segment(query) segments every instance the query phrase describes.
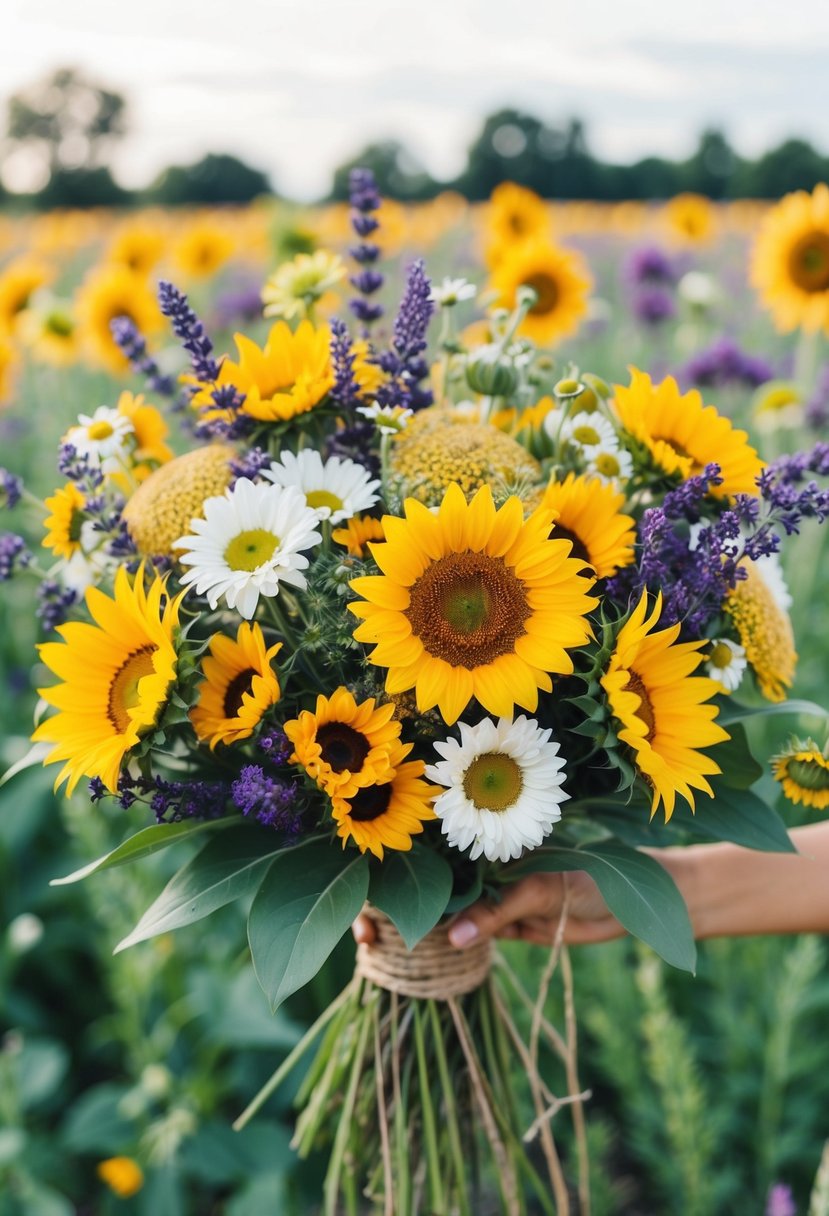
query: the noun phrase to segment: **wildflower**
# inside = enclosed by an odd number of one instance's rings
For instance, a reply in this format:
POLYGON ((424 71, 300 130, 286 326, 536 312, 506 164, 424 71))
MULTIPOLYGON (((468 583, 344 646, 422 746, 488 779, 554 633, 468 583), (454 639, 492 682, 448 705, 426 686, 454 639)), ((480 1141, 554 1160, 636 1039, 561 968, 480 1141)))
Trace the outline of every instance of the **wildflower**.
POLYGON ((794 803, 815 809, 822 810, 829 806, 829 761, 826 754, 826 749, 822 750, 811 739, 805 740, 792 739, 784 751, 772 759, 772 771, 775 778, 781 785, 787 798, 794 803))
POLYGON ((231 796, 234 804, 244 815, 252 817, 264 826, 293 835, 299 831, 300 815, 297 803, 297 790, 294 784, 265 774, 260 765, 246 765, 241 769, 240 776, 231 784, 231 796))
MULTIPOLYGON (((285 263, 269 276, 262 290, 262 300, 265 305, 264 315, 278 317, 288 320, 310 318, 316 305, 332 300, 332 288, 345 276, 346 270, 341 258, 324 250, 318 250, 312 254, 300 253, 292 261, 285 263)), ((336 307, 336 296, 333 301, 336 307)))
POLYGON ((190 713, 190 720, 199 739, 210 743, 211 751, 219 743, 230 745, 250 737, 263 716, 280 699, 280 686, 271 662, 282 647, 280 642, 267 648, 260 625, 243 622, 238 628, 235 640, 222 634, 216 634, 210 639, 208 656, 203 659, 201 665, 204 680, 199 687, 197 701, 190 713))
POLYGON ((126 1199, 130 1198, 143 1188, 144 1180, 144 1174, 137 1162, 132 1158, 124 1156, 118 1156, 102 1160, 97 1166, 97 1175, 109 1188, 116 1195, 120 1198, 126 1199))

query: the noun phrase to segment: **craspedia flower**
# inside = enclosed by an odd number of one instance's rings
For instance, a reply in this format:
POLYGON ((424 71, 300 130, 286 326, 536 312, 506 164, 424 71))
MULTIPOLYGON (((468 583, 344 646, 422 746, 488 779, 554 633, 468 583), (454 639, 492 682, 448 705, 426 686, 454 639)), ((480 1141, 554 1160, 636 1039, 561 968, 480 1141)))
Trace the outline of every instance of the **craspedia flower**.
POLYGON ((502 718, 496 723, 487 717, 475 726, 459 723, 460 742, 452 738, 433 744, 442 760, 425 768, 427 777, 446 789, 435 799, 434 808, 449 846, 468 852, 472 861, 483 855, 489 860, 506 862, 519 857, 525 849, 537 848, 561 816, 560 804, 570 796, 562 790, 565 760, 559 754, 559 743, 551 741, 552 732, 521 714, 517 719, 502 718))
POLYGON ((811 194, 801 190, 786 196, 765 216, 754 248, 751 269, 752 281, 778 330, 785 332, 801 327, 808 332, 829 331, 829 185, 820 182, 811 194))
POLYGON ((363 621, 354 632, 356 640, 374 644, 370 662, 388 668, 386 691, 391 695, 414 688, 420 713, 438 705, 445 721, 453 724, 475 697, 485 709, 498 716, 511 716, 515 703, 532 712, 537 708, 539 689, 552 690, 551 673, 572 674, 574 664, 567 650, 584 644, 592 634, 586 616, 597 602, 588 594, 593 581, 581 576, 585 564, 570 557, 570 543, 549 539, 552 512, 538 510, 525 522, 521 500, 513 495, 497 511, 489 488, 484 486, 468 504, 459 486, 449 487, 436 514, 414 499, 405 500, 405 518, 383 517, 386 543, 369 546, 382 575, 355 578, 350 585, 362 600, 348 606, 363 621))
POLYGON ((772 759, 772 771, 775 778, 781 785, 786 796, 793 803, 820 810, 829 806, 829 762, 825 753, 812 739, 804 740, 792 739, 785 750, 772 759))
POLYGON ((84 521, 86 501, 85 497, 73 482, 68 482, 65 486, 56 490, 54 494, 45 500, 45 505, 51 513, 44 521, 46 534, 42 542, 43 547, 52 550, 56 557, 68 559, 81 550, 81 529, 84 521))
POLYGON ((324 462, 319 452, 313 449, 303 449, 296 455, 287 450, 282 452, 278 461, 263 469, 262 475, 275 485, 297 487, 305 497, 308 506, 317 512, 320 518, 329 520, 332 524, 341 522, 375 505, 380 481, 374 480, 363 466, 351 460, 334 456, 324 462))
POLYGON ((777 702, 785 699, 786 691, 793 683, 797 661, 792 626, 785 601, 775 594, 775 582, 782 577, 776 564, 768 559, 743 562, 747 577, 739 581, 725 599, 723 609, 733 622, 761 692, 769 700, 777 702))
MULTIPOLYGON (((284 321, 279 321, 271 328, 263 348, 242 334, 234 335, 239 357, 238 362, 224 358, 216 383, 219 388, 231 385, 245 398, 241 413, 263 422, 285 421, 311 410, 322 401, 333 387, 334 377, 330 353, 330 333, 326 327, 315 328, 304 320, 293 333, 284 321)), ((192 399, 193 407, 202 410, 202 418, 209 421, 216 413, 213 398, 214 385, 201 387, 192 399)))
MULTIPOLYGON (((315 711, 302 710, 298 718, 284 723, 283 730, 294 746, 291 762, 299 764, 328 794, 348 797, 362 787, 388 780, 394 768, 390 758, 393 751, 397 754, 401 724, 394 716, 395 706, 390 702, 377 706, 373 697, 358 704, 349 689, 340 686, 330 698, 318 694, 315 711)), ((412 749, 407 745, 406 754, 412 749)))
POLYGON ((493 272, 491 285, 504 308, 515 308, 518 290, 523 286, 532 288, 536 297, 517 332, 541 346, 548 346, 575 332, 587 312, 587 299, 592 283, 586 267, 580 255, 542 241, 536 241, 519 245, 506 251, 493 272))
POLYGON ((164 464, 149 475, 130 498, 121 514, 140 554, 164 557, 172 553, 174 541, 189 527, 192 520, 201 516, 205 501, 224 492, 233 478, 231 463, 235 455, 231 447, 219 444, 211 444, 193 450, 164 464))
POLYGON ((283 264, 269 276, 262 290, 265 317, 278 317, 288 320, 310 317, 317 306, 324 311, 336 308, 339 299, 332 289, 346 276, 346 269, 341 257, 322 249, 310 254, 301 252, 292 260, 283 264))
POLYGON ((183 586, 194 586, 197 593, 206 595, 211 608, 216 609, 220 598, 247 620, 253 617, 260 595, 269 598, 278 595, 280 581, 303 591, 307 584, 303 572, 310 563, 304 553, 323 539, 317 530, 318 514, 306 505, 304 497, 296 488, 254 483, 242 477, 224 495, 209 498, 202 504, 202 516, 191 521, 189 533, 174 541, 173 548, 182 551, 178 561, 188 568, 180 580, 183 586))
POLYGON ((144 1182, 144 1174, 137 1162, 133 1159, 125 1156, 118 1156, 103 1160, 96 1166, 96 1172, 98 1176, 117 1197, 127 1199, 138 1193, 142 1189, 144 1182))
POLYGON ((538 481, 541 466, 517 441, 493 427, 468 421, 445 410, 433 408, 420 411, 409 422, 406 428, 395 440, 391 448, 390 463, 393 475, 399 478, 407 493, 429 505, 438 505, 450 485, 457 484, 466 496, 470 496, 483 486, 497 484, 507 487, 526 481, 538 481))
POLYGON ((573 545, 572 555, 588 563, 599 578, 607 578, 634 561, 635 523, 632 517, 622 512, 625 497, 612 486, 590 476, 579 476, 571 472, 562 482, 552 481, 543 493, 542 506, 555 512, 553 526, 550 534, 552 538, 569 540, 573 545))
POLYGON ((114 320, 122 316, 129 318, 145 338, 157 333, 163 327, 164 321, 154 295, 144 277, 133 272, 123 265, 103 265, 89 273, 77 293, 76 308, 80 335, 94 361, 100 366, 119 375, 129 371, 129 363, 112 335, 111 325, 114 320))
POLYGON ((94 623, 70 622, 57 628, 63 642, 45 643, 39 647, 41 661, 64 682, 38 690, 41 697, 59 711, 42 722, 33 735, 33 741, 55 743, 44 763, 65 762, 55 786, 67 781, 67 794, 71 794, 81 777, 99 777, 111 792, 116 792, 121 763, 142 736, 155 727, 176 681, 176 636, 181 595, 170 599, 163 579, 157 577, 145 592, 143 565, 131 583, 124 566, 117 570, 112 598, 93 586, 86 591, 86 604, 94 623))
POLYGON ((333 795, 332 800, 332 814, 344 846, 352 839, 362 853, 369 851, 382 861, 385 849, 410 851, 413 836, 422 832, 426 823, 435 819, 432 799, 439 789, 423 779, 424 767, 423 760, 406 760, 410 747, 399 743, 391 749, 392 776, 381 783, 360 787, 352 796, 333 795))
POLYGON ((273 668, 273 660, 281 648, 281 642, 267 648, 261 628, 258 623, 241 622, 235 640, 222 634, 215 635, 210 641, 210 654, 202 660, 201 668, 205 678, 199 688, 197 701, 190 713, 190 720, 199 739, 209 742, 212 751, 220 742, 229 745, 250 737, 264 715, 280 699, 280 686, 273 668))
POLYGON ((385 538, 382 521, 369 515, 361 515, 348 520, 343 527, 337 528, 332 531, 332 538, 336 543, 345 546, 349 555, 362 558, 368 555, 368 541, 381 541, 385 538))
POLYGON ((720 684, 723 691, 730 693, 738 688, 747 666, 745 649, 731 639, 723 637, 713 640, 706 659, 706 668, 709 676, 720 684))
POLYGON ((710 463, 719 464, 723 483, 710 489, 711 496, 724 497, 738 493, 757 493, 756 478, 765 466, 749 443, 746 432, 737 429, 711 405, 705 406, 697 389, 681 395, 675 379, 670 376, 655 386, 650 376, 632 367, 630 386, 615 385, 615 406, 622 426, 636 440, 647 448, 654 463, 667 476, 675 475, 684 480, 700 473, 710 463))
POLYGON ((715 721, 718 707, 709 701, 720 690, 717 681, 693 675, 704 657, 700 652, 703 642, 678 643, 680 624, 655 631, 661 611, 661 595, 657 596, 653 610, 648 617, 647 592, 621 627, 607 668, 601 679, 611 712, 618 723, 618 738, 632 749, 636 768, 652 790, 652 815, 664 804, 666 821, 672 817, 677 795, 682 796, 694 810, 694 789, 714 796, 706 777, 720 772, 719 765, 702 751, 730 737, 715 721))
POLYGON ((715 225, 715 211, 709 199, 702 195, 691 193, 682 193, 669 200, 665 207, 665 218, 672 235, 681 242, 692 244, 704 243, 713 235, 715 225))

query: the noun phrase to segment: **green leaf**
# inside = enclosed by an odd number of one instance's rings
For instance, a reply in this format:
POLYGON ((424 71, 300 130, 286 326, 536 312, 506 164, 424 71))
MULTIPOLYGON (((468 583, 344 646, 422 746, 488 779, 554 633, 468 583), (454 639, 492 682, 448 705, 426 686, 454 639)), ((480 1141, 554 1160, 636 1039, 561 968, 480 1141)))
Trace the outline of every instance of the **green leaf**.
POLYGON ((0 777, 0 787, 19 773, 31 767, 42 766, 46 758, 52 749, 53 744, 46 742, 39 742, 32 745, 30 749, 0 777))
POLYGON ((360 911, 368 893, 369 869, 367 856, 350 854, 325 841, 314 840, 285 852, 273 861, 252 904, 248 925, 248 937, 256 975, 274 1010, 290 995, 301 987, 316 974, 360 911))
POLYGON ((372 865, 368 900, 392 920, 410 950, 434 927, 445 912, 452 892, 453 878, 451 867, 444 858, 428 849, 415 846, 409 853, 388 851, 383 861, 372 865))
POLYGON ((753 707, 741 705, 730 697, 721 703, 716 723, 726 727, 735 722, 758 716, 788 714, 812 716, 822 719, 829 717, 829 710, 811 701, 795 699, 771 703, 753 707))
POLYGON ((736 722, 729 726, 730 738, 708 749, 706 753, 721 769, 720 783, 739 789, 747 789, 763 776, 763 768, 752 755, 745 729, 740 723, 736 722))
POLYGON ((679 825, 694 835, 733 842, 744 847, 760 851, 793 853, 797 851, 780 816, 766 801, 750 790, 734 789, 713 779, 714 799, 698 798, 696 814, 675 815, 679 825))
POLYGON ((608 841, 576 849, 550 847, 538 848, 504 870, 504 877, 514 880, 535 872, 586 871, 594 880, 609 910, 628 932, 650 945, 667 963, 693 973, 696 965, 696 949, 686 906, 678 889, 665 868, 649 856, 616 841, 608 841))
POLYGON ((260 883, 267 867, 280 850, 274 846, 274 835, 251 825, 243 825, 210 841, 203 850, 174 875, 158 898, 144 914, 136 927, 115 949, 117 953, 139 942, 197 921, 230 902, 252 895, 260 883))
POLYGON ((57 886, 72 884, 100 871, 144 858, 183 839, 210 832, 220 831, 230 827, 239 827, 239 820, 236 816, 231 818, 203 821, 184 821, 150 826, 134 834, 110 852, 63 877, 52 879, 50 885, 57 886))

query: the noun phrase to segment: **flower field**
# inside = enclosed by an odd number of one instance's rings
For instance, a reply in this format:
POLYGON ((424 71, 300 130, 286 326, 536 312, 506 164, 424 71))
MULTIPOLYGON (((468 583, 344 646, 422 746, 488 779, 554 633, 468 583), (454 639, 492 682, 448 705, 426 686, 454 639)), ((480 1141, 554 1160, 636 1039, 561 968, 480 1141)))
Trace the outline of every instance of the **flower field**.
POLYGON ((0 902, 0 1216, 249 1216, 387 1212, 392 1177, 402 1212, 657 1214, 829 1213, 829 1083, 827 946, 815 936, 720 939, 695 946, 673 906, 624 939, 563 954, 543 1023, 566 1028, 566 1050, 541 1034, 534 1002, 550 951, 505 941, 504 982, 466 1023, 431 1000, 370 1006, 371 976, 354 989, 354 944, 342 931, 368 895, 409 938, 394 914, 394 858, 419 857, 436 890, 415 940, 458 907, 460 877, 475 896, 551 839, 579 849, 598 823, 616 849, 724 838, 759 847, 744 806, 769 807, 768 833, 812 822, 829 806, 826 741, 829 550, 820 522, 829 512, 829 189, 766 204, 678 196, 665 205, 549 203, 507 182, 482 206, 449 194, 409 207, 375 198, 370 176, 354 171, 351 204, 304 209, 269 199, 238 209, 0 215, 0 669, 0 902), (494 1096, 479 1103, 498 1171, 484 1160, 470 1208, 450 1093, 434 1119, 425 1033, 463 1045, 477 1033, 494 1096), (302 889, 302 857, 348 870, 352 891, 318 957, 277 967, 263 942, 284 890, 302 889), (381 1027, 414 1027, 419 1062, 409 1078, 423 1139, 361 1141, 375 1085, 385 1110, 381 1027), (252 1120, 238 1118, 319 1018, 332 1019, 305 1082, 291 1070, 252 1120), (524 1039, 552 1093, 568 1093, 548 1135, 536 1090, 525 1094, 524 1039), (501 1101, 534 1136, 526 1143, 486 1123, 501 1101), (191 834, 217 869, 195 883, 191 834), (366 1153, 369 1191, 387 1206, 365 1207, 356 1178, 366 1153), (705 819, 714 790, 739 827, 705 819), (307 826, 324 799, 326 844, 307 826), (538 1183, 551 1158, 567 1182, 538 1183), (620 812, 620 827, 595 812, 602 799, 620 812), (517 1026, 515 1056, 496 1036, 517 1026), (566 688, 566 710, 544 699, 566 688))

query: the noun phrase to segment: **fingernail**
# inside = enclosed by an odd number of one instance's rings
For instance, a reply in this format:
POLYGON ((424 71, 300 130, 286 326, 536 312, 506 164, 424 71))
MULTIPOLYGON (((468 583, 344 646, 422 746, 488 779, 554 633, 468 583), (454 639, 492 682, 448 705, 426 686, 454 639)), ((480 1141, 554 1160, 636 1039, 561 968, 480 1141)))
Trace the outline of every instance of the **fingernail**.
POLYGON ((478 936, 478 929, 476 924, 470 920, 464 919, 456 922, 449 930, 449 940, 453 946, 460 949, 472 943, 478 936))

